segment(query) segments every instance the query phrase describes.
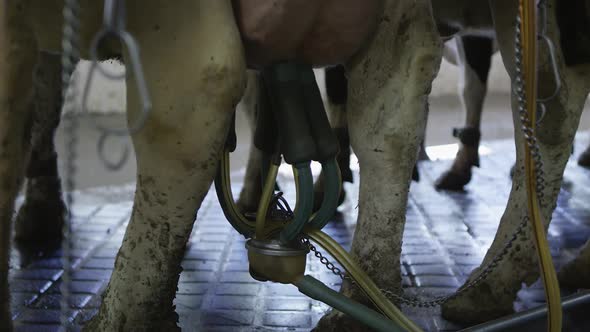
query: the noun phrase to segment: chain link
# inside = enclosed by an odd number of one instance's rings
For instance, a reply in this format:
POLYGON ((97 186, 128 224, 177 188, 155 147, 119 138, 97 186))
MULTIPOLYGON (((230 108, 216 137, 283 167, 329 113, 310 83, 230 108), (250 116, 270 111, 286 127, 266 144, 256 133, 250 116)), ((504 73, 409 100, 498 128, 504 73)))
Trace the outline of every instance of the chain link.
MULTIPOLYGON (((492 258, 491 262, 486 265, 478 276, 470 282, 465 285, 452 294, 427 300, 397 294, 388 290, 380 289, 383 294, 391 300, 414 307, 434 307, 442 304, 456 297, 477 285, 487 278, 490 273, 497 267, 499 263, 509 252, 514 242, 523 231, 528 222, 528 217, 525 217, 517 227, 511 238, 507 242, 501 252, 492 258)), ((342 272, 342 270, 329 261, 310 241, 308 238, 302 238, 302 243, 308 246, 309 250, 314 253, 314 256, 320 259, 320 263, 324 265, 329 270, 334 274, 338 276, 343 280, 348 280, 352 284, 356 285, 355 281, 347 275, 342 272)))
POLYGON ((538 198, 541 208, 545 206, 544 197, 545 182, 543 169, 544 167, 539 145, 533 129, 527 109, 527 104, 525 94, 525 84, 523 76, 523 60, 521 34, 520 28, 521 22, 520 14, 516 18, 515 41, 515 63, 516 67, 515 88, 515 92, 518 102, 518 110, 521 123, 521 128, 525 141, 529 148, 534 163, 535 171, 535 188, 538 198))
POLYGON ((329 270, 334 274, 338 276, 342 279, 353 280, 344 274, 341 269, 336 266, 336 265, 332 263, 312 244, 308 238, 302 237, 301 239, 301 243, 307 246, 311 252, 313 252, 315 257, 319 258, 321 264, 323 264, 329 270))

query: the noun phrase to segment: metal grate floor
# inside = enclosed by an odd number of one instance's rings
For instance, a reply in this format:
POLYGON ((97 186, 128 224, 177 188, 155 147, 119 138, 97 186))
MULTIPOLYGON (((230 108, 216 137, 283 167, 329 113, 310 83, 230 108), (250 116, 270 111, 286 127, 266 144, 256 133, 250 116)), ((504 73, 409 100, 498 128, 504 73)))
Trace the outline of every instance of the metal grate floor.
MULTIPOLYGON (((513 161, 514 147, 511 141, 484 142, 489 154, 482 156, 481 169, 475 169, 472 181, 462 193, 436 192, 433 187, 433 180, 450 165, 449 159, 420 164, 421 182, 412 185, 408 207, 402 259, 403 282, 406 293, 426 297, 451 293, 465 280, 470 271, 479 264, 492 240, 510 190, 509 170, 513 161)), ((180 317, 180 324, 184 331, 309 331, 329 307, 299 294, 294 286, 256 282, 249 275, 244 241, 224 218, 212 190, 202 205, 185 258, 175 303, 180 317)), ((131 209, 133 186, 125 186, 81 191, 76 194, 74 259, 73 306, 71 317, 79 326, 96 312, 100 301, 100 294, 106 287, 131 209)), ((59 286, 62 273, 59 250, 35 258, 14 249, 10 276, 13 316, 18 331, 57 331, 59 327, 59 286)), ((548 236, 557 266, 574 257, 576 250, 590 235, 590 172, 575 165, 576 154, 568 166, 562 191, 548 236)), ((358 185, 346 185, 347 199, 332 222, 325 228, 328 233, 348 249, 357 215, 358 185)), ((403 308, 406 313, 427 331, 453 331, 462 327, 441 319, 438 309, 423 309, 403 308)), ((537 283, 531 287, 520 292, 514 308, 521 310, 537 306, 544 302, 543 288, 537 283)), ((337 289, 340 281, 309 255, 308 273, 337 289)), ((568 330, 590 330, 590 320, 581 320, 569 321, 568 330)), ((279 182, 292 199, 293 187, 286 173, 281 172, 279 182)), ((581 152, 588 143, 590 136, 582 133, 576 140, 576 152, 581 152)), ((237 182, 234 194, 241 186, 237 182)))

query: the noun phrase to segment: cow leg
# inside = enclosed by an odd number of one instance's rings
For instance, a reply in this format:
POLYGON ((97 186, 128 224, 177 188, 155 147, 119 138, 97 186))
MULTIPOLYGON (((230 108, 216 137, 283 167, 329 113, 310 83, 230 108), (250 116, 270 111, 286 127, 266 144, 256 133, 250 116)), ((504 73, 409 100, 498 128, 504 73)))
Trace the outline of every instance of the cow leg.
MULTIPOLYGON (((104 295, 99 313, 86 327, 92 331, 117 331, 132 330, 167 331, 178 330, 173 304, 185 249, 199 207, 215 176, 221 150, 224 145, 232 115, 245 87, 245 66, 242 46, 229 0, 180 1, 182 2, 163 6, 160 1, 141 1, 141 8, 130 8, 131 13, 142 13, 129 17, 128 25, 142 47, 142 56, 149 89, 152 95, 153 110, 144 127, 132 137, 137 157, 137 184, 132 216, 116 259, 113 274, 104 295)), ((136 119, 141 108, 140 99, 136 93, 134 77, 127 80, 129 122, 136 119)), ((124 60, 129 64, 127 55, 124 60)))
POLYGON ((37 59, 36 43, 31 32, 25 24, 21 13, 20 2, 1 1, 0 6, 0 331, 11 331, 12 326, 8 282, 8 271, 9 267, 11 227, 14 204, 14 200, 22 181, 22 170, 25 163, 27 145, 29 137, 26 129, 30 120, 30 98, 32 90, 32 75, 34 66, 37 59))
POLYGON ((590 289, 590 240, 585 244, 576 258, 562 267, 558 274, 558 278, 560 283, 560 286, 572 289, 590 289))
MULTIPOLYGON (((345 75, 345 68, 341 65, 333 67, 329 67, 325 69, 325 85, 327 97, 324 103, 327 115, 331 126, 339 144, 339 153, 336 160, 341 172, 341 177, 343 182, 353 182, 352 170, 350 168, 350 157, 351 153, 346 112, 348 81, 345 75)), ((324 192, 324 188, 323 171, 314 185, 314 210, 318 210, 323 202, 324 192)), ((345 200, 345 193, 342 189, 339 199, 339 205, 345 200)))
MULTIPOLYGON (((561 185, 565 166, 569 158, 573 140, 585 100, 590 88, 590 84, 587 78, 590 73, 590 66, 586 65, 568 67, 564 65, 561 50, 557 50, 557 54, 563 85, 558 96, 547 104, 547 114, 538 127, 538 141, 544 164, 546 187, 543 191, 544 198, 541 212, 548 228, 561 185)), ((514 242, 504 258, 485 280, 445 304, 442 311, 444 318, 467 323, 476 323, 489 320, 512 312, 514 300, 523 283, 531 284, 539 277, 537 260, 531 227, 527 226, 514 242)), ((495 238, 483 261, 482 266, 488 265, 498 253, 503 252, 507 240, 513 236, 515 230, 527 213, 524 165, 523 139, 518 118, 517 107, 513 97, 513 118, 516 130, 517 162, 508 204, 502 218, 495 238)), ((517 4, 510 0, 491 0, 498 39, 504 62, 514 82, 514 30, 517 4)), ((539 92, 542 97, 550 94, 553 87, 552 76, 545 48, 540 46, 539 92)), ((548 34, 560 46, 554 13, 555 1, 548 1, 548 34)), ((482 271, 481 267, 472 272, 466 283, 475 279, 482 271)))
MULTIPOLYGON (((430 1, 405 0, 401 1, 386 1, 376 34, 362 53, 350 62, 349 81, 348 120, 352 146, 359 160, 360 174, 359 217, 352 245, 352 255, 379 287, 395 292, 401 292, 400 258, 402 234, 404 228, 406 207, 411 175, 417 158, 419 144, 424 134, 428 106, 427 100, 431 85, 439 67, 442 54, 442 47, 431 13, 430 1)), ((367 331, 364 327, 359 326, 340 313, 333 311, 320 321, 318 328, 333 331, 367 331)), ((367 304, 367 300, 358 288, 345 281, 341 291, 352 298, 367 304)))
POLYGON ((236 204, 241 212, 256 212, 262 192, 262 174, 261 172, 263 160, 263 152, 257 148, 254 143, 254 131, 256 127, 256 119, 259 97, 259 75, 254 71, 249 71, 247 77, 247 87, 241 102, 245 112, 252 134, 252 141, 250 146, 243 187, 240 193, 238 200, 236 204))
POLYGON ((590 144, 586 149, 580 156, 578 160, 578 164, 583 167, 588 168, 590 168, 590 144))
POLYGON ((459 85, 460 97, 465 113, 465 127, 454 132, 460 141, 460 146, 451 168, 441 175, 435 184, 437 189, 460 190, 470 181, 472 175, 471 170, 472 166, 479 167, 479 157, 478 152, 480 137, 480 124, 487 87, 487 80, 491 64, 491 58, 493 54, 493 38, 474 36, 463 36, 456 39, 459 63, 462 73, 459 85))
POLYGON ((45 243, 57 243, 61 241, 62 227, 66 208, 61 196, 61 185, 58 173, 57 158, 54 142, 54 136, 60 120, 62 104, 61 77, 61 59, 59 55, 41 52, 34 77, 34 97, 33 116, 31 134, 31 151, 26 173, 26 192, 25 201, 18 213, 15 225, 15 239, 22 243, 34 244, 45 243))

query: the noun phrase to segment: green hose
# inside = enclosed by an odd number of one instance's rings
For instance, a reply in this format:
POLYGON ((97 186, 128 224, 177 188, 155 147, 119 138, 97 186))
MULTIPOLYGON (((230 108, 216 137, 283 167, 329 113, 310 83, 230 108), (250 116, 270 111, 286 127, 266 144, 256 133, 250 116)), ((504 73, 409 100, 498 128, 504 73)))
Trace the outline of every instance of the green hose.
POLYGON ((323 283, 310 276, 306 275, 293 284, 297 286, 300 292, 312 298, 327 304, 332 307, 352 317, 360 322, 377 331, 382 332, 406 331, 395 323, 384 316, 359 303, 354 301, 324 285, 323 283))
POLYGON ((324 178, 324 195, 322 205, 310 222, 311 226, 318 229, 322 229, 334 215, 335 210, 338 206, 340 193, 342 184, 340 170, 335 158, 322 163, 322 170, 324 178))
POLYGON ((297 208, 293 220, 280 232, 280 241, 283 243, 288 243, 294 240, 302 231, 309 219, 313 208, 313 179, 310 166, 310 162, 305 162, 294 165, 297 171, 296 183, 299 189, 297 193, 297 208))

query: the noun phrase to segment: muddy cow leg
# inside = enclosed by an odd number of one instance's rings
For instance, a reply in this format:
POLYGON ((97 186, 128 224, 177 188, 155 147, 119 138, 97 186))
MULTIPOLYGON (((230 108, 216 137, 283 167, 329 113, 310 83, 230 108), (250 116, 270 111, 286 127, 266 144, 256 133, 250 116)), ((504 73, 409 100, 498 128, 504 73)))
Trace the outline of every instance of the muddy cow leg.
MULTIPOLYGON (((547 114, 538 127, 538 140, 544 163, 546 187, 543 191, 544 199, 541 211, 547 227, 554 209, 562 181, 564 168, 569 158, 573 140, 590 84, 587 78, 590 73, 590 66, 584 65, 569 67, 564 65, 562 52, 558 49, 557 54, 563 85, 558 96, 547 104, 547 114)), ((443 316, 448 319, 468 323, 476 323, 489 320, 512 312, 515 297, 523 282, 529 284, 535 281, 539 275, 534 243, 530 225, 517 238, 505 257, 484 281, 444 305, 442 309, 443 316)), ((516 130, 517 163, 508 204, 502 218, 495 238, 483 261, 482 266, 487 265, 505 246, 506 241, 511 238, 515 230, 527 213, 524 167, 523 136, 520 130, 516 130)), ((510 0, 491 0, 498 39, 504 62, 514 82, 514 32, 516 12, 516 3, 510 0)), ((545 96, 550 94, 553 87, 551 70, 548 66, 546 50, 540 47, 540 95, 545 96)), ((548 33, 558 46, 559 35, 555 22, 554 8, 556 1, 548 1, 548 33)), ((513 111, 514 128, 520 128, 518 114, 513 111)), ((472 272, 467 282, 477 277, 481 271, 481 267, 472 272)), ((517 110, 516 104, 513 97, 513 110, 517 110)))
MULTIPOLYGON (((325 68, 325 80, 326 96, 324 103, 327 115, 331 126, 339 144, 339 153, 336 160, 341 172, 341 177, 343 182, 353 182, 353 176, 350 167, 350 158, 351 152, 347 121, 346 116, 346 109, 348 81, 345 75, 345 68, 341 65, 325 68)), ((314 210, 318 210, 323 202, 324 192, 324 188, 323 171, 314 185, 314 210)), ((345 198, 344 188, 340 193, 339 204, 343 202, 345 198)))
POLYGON ((254 144, 254 131, 256 127, 256 119, 259 97, 259 75, 254 71, 248 71, 247 78, 247 87, 244 93, 241 103, 244 109, 252 134, 252 140, 249 151, 243 188, 240 193, 238 201, 236 203, 240 211, 245 212, 256 212, 262 192, 262 184, 261 171, 263 154, 254 144))
MULTIPOLYGON (((142 57, 149 88, 152 94, 153 110, 145 126, 132 137, 137 157, 137 186, 132 215, 116 260, 114 270, 98 314, 87 326, 87 330, 96 331, 166 331, 177 330, 173 304, 185 249, 198 209, 214 178, 222 146, 224 145, 232 114, 244 90, 246 81, 243 51, 229 0, 185 1, 164 7, 159 1, 141 1, 141 8, 141 15, 129 16, 128 25, 142 47, 142 57)), ((128 78, 128 120, 133 121, 139 113, 140 105, 133 78, 128 78)))
POLYGON ((585 244, 576 258, 567 264, 559 271, 558 276, 560 286, 572 289, 590 289, 590 240, 585 244))
POLYGON ((478 150, 480 138, 480 124, 484 101, 487 89, 487 80, 491 64, 491 58, 493 54, 493 38, 474 36, 463 36, 455 38, 457 46, 458 58, 458 64, 461 68, 462 74, 459 85, 460 97, 465 114, 465 128, 455 129, 453 133, 460 141, 460 146, 451 168, 441 175, 435 184, 437 189, 460 190, 471 180, 471 166, 479 167, 479 159, 478 150))
MULTIPOLYGON (((347 108, 352 147, 359 159, 360 169, 360 196, 358 221, 352 245, 352 255, 379 287, 401 293, 400 257, 402 234, 404 229, 406 205, 412 170, 416 162, 419 145, 424 133, 428 106, 427 99, 442 56, 442 46, 431 14, 430 1, 405 0, 401 1, 385 1, 378 29, 365 50, 351 61, 349 73, 349 98, 347 108)), ((318 329, 332 331, 366 331, 365 327, 358 326, 348 318, 333 310, 319 322, 318 329)), ((345 282, 341 291, 366 304, 368 301, 357 288, 345 282)))
POLYGON ((18 213, 15 225, 15 239, 22 243, 60 243, 65 211, 65 205, 61 196, 61 185, 58 173, 57 158, 54 142, 54 136, 60 120, 62 105, 61 78, 61 59, 59 55, 41 52, 35 72, 34 79, 33 116, 31 134, 31 151, 25 175, 26 179, 26 190, 25 201, 18 213))
POLYGON ((26 131, 27 123, 30 119, 30 98, 32 91, 32 74, 37 58, 36 43, 31 32, 24 22, 21 11, 20 2, 2 1, 0 5, 0 331, 11 331, 11 323, 9 291, 8 286, 8 270, 9 266, 11 225, 15 198, 22 180, 22 172, 26 157, 26 147, 29 136, 26 131))

